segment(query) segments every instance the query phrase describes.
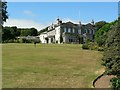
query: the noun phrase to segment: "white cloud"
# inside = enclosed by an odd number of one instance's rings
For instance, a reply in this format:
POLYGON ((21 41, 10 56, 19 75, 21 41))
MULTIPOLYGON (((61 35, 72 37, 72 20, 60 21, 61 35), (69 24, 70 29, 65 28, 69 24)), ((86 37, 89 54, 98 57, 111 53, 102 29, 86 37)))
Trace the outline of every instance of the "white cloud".
POLYGON ((35 28, 39 31, 47 26, 45 25, 31 20, 27 20, 17 19, 8 19, 7 22, 4 23, 4 26, 17 26, 19 28, 30 28, 34 27, 35 28))
POLYGON ((28 10, 23 11, 23 13, 30 16, 34 16, 36 15, 32 12, 28 10))

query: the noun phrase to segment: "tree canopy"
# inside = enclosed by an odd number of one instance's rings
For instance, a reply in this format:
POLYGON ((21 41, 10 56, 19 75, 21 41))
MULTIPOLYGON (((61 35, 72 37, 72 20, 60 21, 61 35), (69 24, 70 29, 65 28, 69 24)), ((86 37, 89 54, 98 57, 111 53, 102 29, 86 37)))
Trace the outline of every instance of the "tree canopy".
POLYGON ((100 21, 95 23, 95 27, 99 30, 101 27, 102 29, 102 25, 103 26, 108 23, 105 21, 100 21))
POLYGON ((107 37, 107 33, 110 29, 111 31, 112 26, 114 26, 117 22, 117 20, 114 20, 116 21, 109 23, 105 23, 107 24, 103 23, 106 25, 104 25, 96 32, 95 37, 95 41, 99 44, 97 45, 101 46, 105 44, 105 41, 107 37))

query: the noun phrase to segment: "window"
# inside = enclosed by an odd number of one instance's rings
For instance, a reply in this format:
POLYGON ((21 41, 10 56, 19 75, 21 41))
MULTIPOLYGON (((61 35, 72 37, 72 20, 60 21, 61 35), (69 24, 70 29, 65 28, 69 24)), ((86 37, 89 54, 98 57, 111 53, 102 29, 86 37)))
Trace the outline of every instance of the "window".
POLYGON ((67 32, 66 28, 64 28, 64 32, 67 32))
POLYGON ((73 33, 75 33, 75 29, 73 27, 73 33))
POLYGON ((87 33, 87 29, 86 30, 85 28, 84 33, 87 33))
POLYGON ((71 29, 69 27, 68 30, 69 34, 71 31, 71 29))
POLYGON ((93 30, 91 30, 91 34, 93 34, 93 30))
POLYGON ((93 34, 95 34, 95 30, 93 28, 93 34))
POLYGON ((81 34, 81 29, 80 30, 79 28, 78 33, 81 34))
POLYGON ((90 31, 88 28, 87 33, 91 33, 88 31, 90 31))
POLYGON ((90 34, 92 34, 92 30, 90 30, 90 34))

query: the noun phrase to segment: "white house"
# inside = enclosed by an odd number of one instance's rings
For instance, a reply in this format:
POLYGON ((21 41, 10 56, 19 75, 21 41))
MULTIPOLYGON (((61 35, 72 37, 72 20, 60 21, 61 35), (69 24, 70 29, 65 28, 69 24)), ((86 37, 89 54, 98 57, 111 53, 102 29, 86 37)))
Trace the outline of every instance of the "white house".
POLYGON ((94 24, 94 21, 91 22, 93 23, 89 23, 85 25, 81 24, 81 22, 80 22, 77 24, 71 23, 73 22, 69 22, 63 23, 58 17, 57 21, 58 22, 49 26, 48 25, 48 29, 47 32, 42 33, 40 36, 41 43, 59 43, 57 44, 64 43, 83 43, 87 41, 88 40, 94 41, 92 40, 94 40, 94 36, 95 32, 97 29, 94 24))
POLYGON ((47 32, 44 32, 39 35, 39 36, 41 43, 47 43, 47 39, 46 41, 47 37, 47 32))

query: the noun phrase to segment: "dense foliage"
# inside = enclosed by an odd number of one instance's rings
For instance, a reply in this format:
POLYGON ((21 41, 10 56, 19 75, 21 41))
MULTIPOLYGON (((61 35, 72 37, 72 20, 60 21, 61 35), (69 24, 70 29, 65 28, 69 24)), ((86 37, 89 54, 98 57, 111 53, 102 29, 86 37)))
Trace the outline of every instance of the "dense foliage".
POLYGON ((115 78, 111 79, 112 84, 112 88, 115 90, 119 90, 120 88, 120 78, 115 78))
POLYGON ((106 74, 110 74, 120 76, 120 23, 118 23, 112 28, 113 29, 109 31, 107 35, 107 38, 105 44, 105 49, 106 47, 104 54, 103 61, 102 59, 103 62, 102 63, 106 68, 105 74, 106 72, 106 74))
POLYGON ((38 34, 37 29, 33 28, 28 28, 26 29, 18 29, 19 33, 20 31, 20 36, 37 36, 38 34))
POLYGON ((111 28, 117 23, 117 19, 116 21, 109 23, 105 24, 104 22, 105 25, 100 28, 96 33, 95 36, 95 40, 98 44, 100 46, 105 45, 105 41, 107 37, 107 33, 110 29, 111 31, 111 28))
POLYGON ((95 23, 95 27, 99 30, 101 27, 102 29, 102 25, 103 26, 108 23, 105 21, 100 21, 95 23))
POLYGON ((15 37, 22 36, 37 36, 38 34, 37 29, 33 28, 22 29, 15 27, 3 27, 2 34, 2 42, 9 42, 10 40, 14 40, 17 38, 15 37))

